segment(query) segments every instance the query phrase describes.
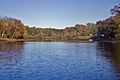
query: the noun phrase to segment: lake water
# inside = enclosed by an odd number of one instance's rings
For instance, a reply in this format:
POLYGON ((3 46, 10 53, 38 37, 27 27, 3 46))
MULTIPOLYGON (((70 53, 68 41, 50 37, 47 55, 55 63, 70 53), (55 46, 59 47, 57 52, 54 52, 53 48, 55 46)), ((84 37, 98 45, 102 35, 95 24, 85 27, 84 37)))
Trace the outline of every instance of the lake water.
POLYGON ((85 43, 78 43, 58 42, 11 42, 0 42, 0 80, 120 80, 120 43, 107 43, 103 42, 85 43))

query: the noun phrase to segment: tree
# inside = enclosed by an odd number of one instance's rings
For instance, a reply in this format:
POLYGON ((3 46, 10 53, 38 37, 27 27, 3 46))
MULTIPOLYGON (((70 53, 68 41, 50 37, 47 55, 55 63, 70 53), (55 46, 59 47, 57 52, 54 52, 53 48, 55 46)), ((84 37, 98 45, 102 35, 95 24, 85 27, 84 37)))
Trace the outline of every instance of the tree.
POLYGON ((120 40, 120 4, 116 6, 113 6, 115 7, 110 10, 112 15, 115 15, 113 19, 116 27, 115 31, 117 39, 120 40))
POLYGON ((20 20, 13 18, 4 17, 0 19, 0 34, 1 36, 0 37, 3 38, 20 38, 20 39, 24 38, 24 35, 26 31, 24 26, 22 22, 20 20))
POLYGON ((101 36, 105 38, 103 39, 110 39, 115 38, 119 40, 120 38, 120 5, 116 5, 118 6, 113 6, 115 7, 110 10, 110 11, 112 15, 115 15, 113 16, 112 16, 107 19, 102 21, 98 21, 96 24, 98 29, 98 36, 101 36))

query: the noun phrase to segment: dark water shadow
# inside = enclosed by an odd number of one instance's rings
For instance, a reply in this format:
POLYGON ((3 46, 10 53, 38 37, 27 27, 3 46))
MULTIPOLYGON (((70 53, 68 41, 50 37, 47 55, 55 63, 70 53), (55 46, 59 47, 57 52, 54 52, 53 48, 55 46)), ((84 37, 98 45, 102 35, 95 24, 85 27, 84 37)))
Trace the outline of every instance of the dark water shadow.
POLYGON ((116 77, 120 79, 120 43, 116 42, 115 43, 109 42, 98 42, 97 45, 97 49, 101 52, 96 55, 99 55, 103 57, 108 60, 109 60, 109 61, 112 65, 114 69, 116 77))
POLYGON ((17 63, 21 61, 22 54, 24 47, 24 42, 6 42, 2 41, 1 43, 0 41, 0 60, 1 66, 3 62, 3 65, 7 65, 12 66, 16 65, 17 63))

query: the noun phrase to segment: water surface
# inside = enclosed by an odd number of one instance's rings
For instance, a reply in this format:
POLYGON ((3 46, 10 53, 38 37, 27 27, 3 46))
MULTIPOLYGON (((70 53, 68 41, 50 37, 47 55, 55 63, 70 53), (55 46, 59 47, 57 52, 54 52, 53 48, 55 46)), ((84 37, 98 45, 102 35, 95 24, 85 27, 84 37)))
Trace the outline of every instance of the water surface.
POLYGON ((87 43, 74 43, 54 42, 0 42, 0 80, 119 80, 120 78, 120 43, 105 43, 101 42, 87 43))

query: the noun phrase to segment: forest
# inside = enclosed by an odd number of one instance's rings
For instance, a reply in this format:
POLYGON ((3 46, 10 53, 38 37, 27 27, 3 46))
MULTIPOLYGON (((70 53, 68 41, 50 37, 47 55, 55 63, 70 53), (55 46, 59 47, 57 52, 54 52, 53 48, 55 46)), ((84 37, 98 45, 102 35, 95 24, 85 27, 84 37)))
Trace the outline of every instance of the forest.
POLYGON ((112 15, 108 18, 104 20, 97 21, 94 25, 94 23, 87 23, 86 25, 80 24, 76 24, 76 25, 71 27, 67 27, 64 29, 45 28, 41 28, 25 26, 22 22, 21 20, 5 16, 6 17, 1 17, 0 20, 0 38, 2 39, 6 38, 13 39, 31 39, 48 40, 87 40, 93 38, 91 39, 98 40, 120 40, 120 5, 116 5, 118 6, 115 6, 110 10, 111 14, 112 15))

